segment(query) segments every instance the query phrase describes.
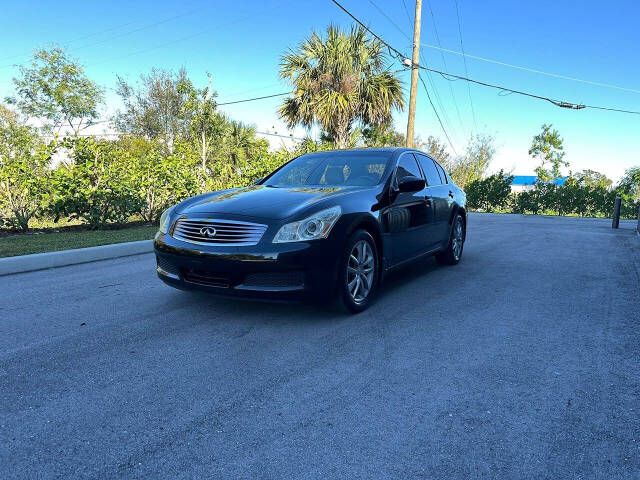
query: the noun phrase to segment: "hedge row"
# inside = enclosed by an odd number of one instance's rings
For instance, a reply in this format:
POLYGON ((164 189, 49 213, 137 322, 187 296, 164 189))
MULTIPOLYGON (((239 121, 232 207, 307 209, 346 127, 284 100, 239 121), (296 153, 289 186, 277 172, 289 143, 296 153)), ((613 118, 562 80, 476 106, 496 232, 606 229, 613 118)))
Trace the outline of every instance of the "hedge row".
MULTIPOLYGON (((0 227, 26 231, 32 218, 52 218, 57 222, 62 218, 77 220, 91 228, 100 228, 110 224, 120 224, 135 218, 150 222, 157 222, 162 211, 188 197, 206 192, 247 185, 270 172, 297 154, 330 147, 303 140, 294 150, 269 151, 267 142, 260 139, 238 147, 223 149, 204 164, 192 142, 176 142, 169 147, 165 143, 128 135, 114 140, 81 137, 45 144, 26 131, 12 131, 6 144, 20 154, 6 155, 0 165, 0 227), (63 151, 68 160, 51 169, 51 163, 54 153, 63 151)), ((515 194, 511 192, 512 177, 500 173, 469 183, 465 188, 470 208, 476 210, 534 214, 548 214, 611 217, 616 195, 623 196, 622 218, 636 218, 640 201, 616 188, 585 184, 571 176, 561 188, 553 184, 538 183, 533 190, 515 194)))
POLYGON ((483 179, 472 182, 465 187, 469 207, 474 210, 493 211, 508 213, 532 214, 571 215, 590 217, 611 217, 613 213, 615 198, 619 196, 623 198, 621 213, 622 218, 637 218, 640 205, 640 199, 635 199, 618 188, 609 188, 599 185, 584 184, 572 177, 568 178, 564 185, 560 186, 550 183, 537 182, 533 189, 517 193, 511 193, 511 185, 513 178, 501 172, 483 179))
POLYGON ((62 218, 77 220, 91 228, 100 228, 112 224, 121 224, 135 218, 150 222, 157 222, 162 211, 186 198, 205 192, 246 185, 268 173, 289 159, 294 154, 283 150, 276 153, 269 152, 267 143, 251 152, 251 156, 214 160, 203 169, 198 152, 188 143, 175 143, 171 149, 159 142, 150 141, 137 137, 126 137, 115 141, 92 138, 78 138, 63 141, 47 152, 48 158, 40 168, 32 168, 35 163, 32 157, 23 163, 14 163, 11 172, 1 169, 7 188, 0 188, 0 227, 26 231, 33 218, 53 219, 56 223, 62 218), (52 154, 63 150, 68 159, 54 168, 49 167, 52 154))

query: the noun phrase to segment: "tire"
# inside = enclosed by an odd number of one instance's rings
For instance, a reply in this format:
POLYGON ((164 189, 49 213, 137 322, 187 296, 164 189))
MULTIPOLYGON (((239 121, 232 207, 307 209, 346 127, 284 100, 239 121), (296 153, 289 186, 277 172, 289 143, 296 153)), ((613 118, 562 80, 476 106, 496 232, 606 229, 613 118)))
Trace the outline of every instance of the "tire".
POLYGON ((462 256, 466 232, 466 227, 464 219, 460 214, 456 214, 453 222, 449 239, 446 249, 436 255, 436 260, 443 265, 454 265, 458 264, 462 256))
POLYGON ((343 309, 350 313, 358 313, 363 311, 369 306, 377 288, 379 275, 379 267, 378 254, 375 241, 366 230, 357 230, 347 240, 343 254, 340 259, 341 264, 338 273, 338 300, 343 309), (365 291, 368 284, 369 288, 365 291))

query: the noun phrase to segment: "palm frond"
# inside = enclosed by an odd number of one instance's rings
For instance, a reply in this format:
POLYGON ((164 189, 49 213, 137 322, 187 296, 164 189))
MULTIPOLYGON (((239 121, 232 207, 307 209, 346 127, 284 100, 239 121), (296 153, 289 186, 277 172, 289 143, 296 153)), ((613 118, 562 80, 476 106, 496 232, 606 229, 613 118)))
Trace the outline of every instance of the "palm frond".
POLYGON ((296 49, 290 50, 282 56, 280 64, 280 77, 290 82, 294 88, 293 95, 285 99, 279 110, 280 115, 290 128, 299 125, 309 128, 315 123, 331 136, 339 136, 342 144, 346 144, 352 128, 358 121, 368 127, 390 122, 393 110, 404 108, 403 85, 397 76, 386 68, 388 59, 383 46, 379 40, 370 38, 365 29, 360 26, 354 26, 347 32, 331 24, 323 35, 314 31, 296 49))

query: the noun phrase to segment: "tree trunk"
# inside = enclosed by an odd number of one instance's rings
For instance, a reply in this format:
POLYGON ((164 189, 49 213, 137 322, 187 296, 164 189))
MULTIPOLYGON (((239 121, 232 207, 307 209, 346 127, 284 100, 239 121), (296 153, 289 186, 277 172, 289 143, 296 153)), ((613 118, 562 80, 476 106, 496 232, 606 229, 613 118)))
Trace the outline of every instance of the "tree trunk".
POLYGON ((206 134, 203 125, 202 133, 201 131, 202 150, 201 155, 202 171, 205 172, 206 168, 206 153, 207 149, 206 138, 206 134))
POLYGON ((349 125, 346 123, 342 125, 338 125, 335 132, 334 141, 335 144, 338 149, 345 149, 349 148, 349 142, 350 132, 349 125))

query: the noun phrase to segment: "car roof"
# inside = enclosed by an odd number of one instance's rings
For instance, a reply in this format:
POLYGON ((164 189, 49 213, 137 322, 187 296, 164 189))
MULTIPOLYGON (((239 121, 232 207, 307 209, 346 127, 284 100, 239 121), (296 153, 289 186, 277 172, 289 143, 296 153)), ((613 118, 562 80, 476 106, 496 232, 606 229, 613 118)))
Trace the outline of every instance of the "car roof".
POLYGON ((351 151, 358 152, 366 151, 377 152, 388 152, 392 153, 399 152, 412 151, 422 153, 426 153, 414 148, 402 147, 360 147, 362 148, 340 149, 326 150, 314 152, 309 152, 309 154, 318 154, 334 152, 347 152, 351 151))

